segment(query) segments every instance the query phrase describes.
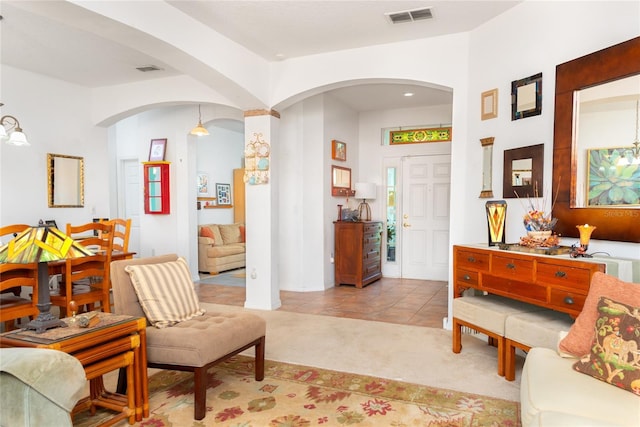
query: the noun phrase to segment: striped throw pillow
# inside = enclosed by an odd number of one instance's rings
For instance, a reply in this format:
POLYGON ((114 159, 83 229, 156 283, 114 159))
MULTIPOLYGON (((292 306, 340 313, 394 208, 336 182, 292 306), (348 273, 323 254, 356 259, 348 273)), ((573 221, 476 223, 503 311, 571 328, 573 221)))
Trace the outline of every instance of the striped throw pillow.
POLYGON ((181 257, 176 261, 153 264, 126 266, 125 270, 129 275, 138 299, 149 322, 157 328, 164 328, 200 315, 206 311, 200 308, 190 275, 186 260, 181 257))

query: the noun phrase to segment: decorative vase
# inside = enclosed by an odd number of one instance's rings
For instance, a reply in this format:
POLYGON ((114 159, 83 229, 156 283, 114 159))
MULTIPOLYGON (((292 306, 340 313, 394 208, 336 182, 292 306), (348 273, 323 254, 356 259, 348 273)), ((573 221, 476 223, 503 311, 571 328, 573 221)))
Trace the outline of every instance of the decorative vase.
POLYGON ((535 239, 542 240, 546 239, 551 236, 552 232, 552 230, 545 230, 541 231, 528 231, 527 234, 529 238, 535 239))

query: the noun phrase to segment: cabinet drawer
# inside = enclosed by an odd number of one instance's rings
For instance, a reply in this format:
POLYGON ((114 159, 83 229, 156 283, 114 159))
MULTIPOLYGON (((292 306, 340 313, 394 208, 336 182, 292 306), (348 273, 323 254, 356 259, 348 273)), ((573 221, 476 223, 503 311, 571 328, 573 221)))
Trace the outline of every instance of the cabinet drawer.
POLYGON ((481 253, 469 251, 460 250, 456 252, 456 258, 457 266, 462 268, 469 269, 487 271, 489 270, 489 253, 481 253))
POLYGON ((372 224, 366 224, 365 223, 363 233, 364 231, 365 236, 370 235, 378 234, 379 235, 381 233, 382 227, 380 223, 374 223, 372 224))
POLYGON ((546 284, 557 285, 566 288, 573 289, 578 289, 588 291, 590 282, 591 272, 590 270, 583 268, 578 268, 561 265, 538 263, 537 268, 537 282, 541 284, 546 284))
POLYGON ((363 258, 364 262, 372 261, 376 261, 380 260, 380 252, 379 248, 374 248, 364 253, 363 254, 363 258))
POLYGON ((550 296, 550 304, 552 308, 571 313, 579 313, 583 308, 586 298, 586 294, 555 289, 551 289, 550 296))
POLYGON ((497 256, 494 255, 492 259, 491 268, 491 274, 504 277, 517 279, 523 281, 533 281, 534 264, 532 260, 527 260, 516 258, 497 256))
POLYGON ((455 273, 455 280, 456 284, 461 283, 459 284, 464 284, 468 285, 472 287, 477 287, 479 283, 479 273, 474 271, 466 270, 458 268, 455 273))
POLYGON ((483 275, 482 284, 481 289, 490 292, 494 292, 500 295, 504 295, 509 296, 516 295, 525 299, 546 303, 547 299, 547 288, 533 284, 490 275, 483 275))

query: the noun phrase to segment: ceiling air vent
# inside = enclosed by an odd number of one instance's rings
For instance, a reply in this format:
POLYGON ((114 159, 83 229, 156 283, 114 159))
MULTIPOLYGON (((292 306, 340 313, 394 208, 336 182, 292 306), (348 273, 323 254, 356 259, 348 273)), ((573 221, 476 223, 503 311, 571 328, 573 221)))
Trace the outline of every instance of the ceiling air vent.
POLYGON ((136 69, 142 72, 160 71, 162 69, 154 65, 146 65, 148 66, 144 66, 136 67, 136 69))
POLYGON ((408 22, 418 21, 419 20, 432 19, 433 17, 431 10, 431 8, 423 8, 419 9, 398 12, 386 13, 386 14, 393 24, 408 22))

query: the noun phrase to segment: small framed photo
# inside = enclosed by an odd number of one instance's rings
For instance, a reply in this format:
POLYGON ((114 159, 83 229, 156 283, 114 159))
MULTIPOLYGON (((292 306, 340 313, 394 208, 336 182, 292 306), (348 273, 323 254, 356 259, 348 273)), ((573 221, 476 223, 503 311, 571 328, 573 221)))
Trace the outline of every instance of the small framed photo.
POLYGON ((197 177, 197 196, 208 196, 210 193, 209 180, 209 178, 208 174, 204 173, 198 172, 197 177))
POLYGON ((520 80, 513 81, 511 85, 512 89, 512 121, 533 116, 541 115, 542 107, 542 73, 537 74, 520 80))
POLYGON ((498 88, 492 90, 486 91, 481 94, 481 120, 485 120, 495 118, 497 117, 498 97, 498 88))
POLYGON ((346 143, 336 140, 332 140, 332 160, 346 161, 347 157, 346 156, 346 143))
POLYGON ((166 149, 167 139, 152 139, 151 141, 149 155, 149 161, 164 161, 165 157, 166 149))
POLYGON ((218 205, 231 205, 231 195, 230 184, 224 184, 216 183, 216 196, 218 205))

